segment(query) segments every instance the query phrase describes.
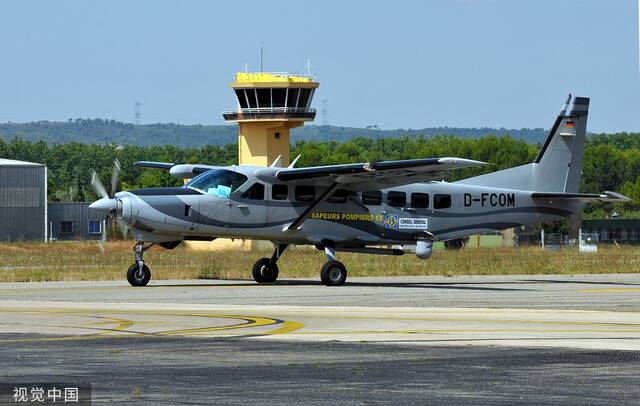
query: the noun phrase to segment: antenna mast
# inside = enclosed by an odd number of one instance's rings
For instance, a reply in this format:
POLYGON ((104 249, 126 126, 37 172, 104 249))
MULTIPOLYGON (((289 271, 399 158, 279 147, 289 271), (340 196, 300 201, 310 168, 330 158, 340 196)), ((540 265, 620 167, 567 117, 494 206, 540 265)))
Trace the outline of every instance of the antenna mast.
POLYGON ((134 115, 135 117, 135 123, 136 125, 140 125, 140 102, 136 102, 135 105, 134 115))

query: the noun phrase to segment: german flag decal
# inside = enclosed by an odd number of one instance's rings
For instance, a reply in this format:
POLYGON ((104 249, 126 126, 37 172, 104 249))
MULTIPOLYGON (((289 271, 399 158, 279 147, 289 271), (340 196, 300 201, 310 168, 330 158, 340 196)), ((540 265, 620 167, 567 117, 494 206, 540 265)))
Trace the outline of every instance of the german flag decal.
POLYGON ((574 126, 575 126, 573 121, 566 121, 566 127, 570 128, 574 128, 574 126))

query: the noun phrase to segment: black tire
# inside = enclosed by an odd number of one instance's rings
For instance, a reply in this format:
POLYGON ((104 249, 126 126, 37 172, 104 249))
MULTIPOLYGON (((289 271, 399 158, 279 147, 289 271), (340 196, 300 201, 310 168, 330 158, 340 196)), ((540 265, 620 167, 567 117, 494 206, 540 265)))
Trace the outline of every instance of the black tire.
POLYGON ((138 263, 134 263, 134 264, 130 266, 127 272, 127 279, 129 283, 133 286, 137 287, 142 286, 146 286, 151 278, 151 272, 147 265, 143 265, 142 269, 140 272, 138 263))
POLYGON ((329 261, 322 266, 321 273, 321 282, 327 286, 340 286, 344 284, 346 280, 347 276, 347 271, 345 265, 338 261, 329 261))
POLYGON ((256 282, 261 283, 272 283, 276 281, 278 276, 279 270, 277 264, 272 262, 270 258, 261 258, 254 264, 252 272, 253 277, 256 282))

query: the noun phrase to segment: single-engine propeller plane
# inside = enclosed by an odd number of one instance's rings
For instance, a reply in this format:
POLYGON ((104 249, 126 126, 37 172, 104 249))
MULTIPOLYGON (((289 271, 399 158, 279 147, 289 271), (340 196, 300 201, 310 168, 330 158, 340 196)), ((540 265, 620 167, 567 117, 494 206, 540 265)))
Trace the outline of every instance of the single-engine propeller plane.
POLYGON ((275 248, 272 257, 258 259, 253 268, 253 278, 260 283, 273 283, 278 277, 277 262, 289 245, 313 245, 327 254, 327 261, 321 269, 320 278, 325 285, 336 286, 344 284, 347 277, 346 267, 337 260, 336 252, 344 251, 371 254, 401 255, 405 250, 389 246, 415 246, 415 254, 422 259, 430 258, 434 242, 562 218, 578 211, 587 203, 596 201, 613 202, 628 201, 626 197, 613 192, 598 194, 578 193, 585 139, 589 99, 569 95, 533 163, 449 183, 441 180, 446 172, 485 164, 474 160, 451 157, 415 159, 295 168, 295 161, 288 167, 277 167, 278 160, 270 167, 244 166, 218 166, 137 161, 135 166, 168 170, 173 176, 191 180, 182 187, 149 188, 115 193, 119 166, 114 167, 110 196, 95 174, 91 181, 100 198, 89 207, 112 216, 129 230, 136 241, 134 263, 126 274, 132 286, 144 286, 150 281, 151 273, 143 258, 145 251, 154 243, 172 249, 185 240, 212 240, 218 237, 272 241, 275 248))

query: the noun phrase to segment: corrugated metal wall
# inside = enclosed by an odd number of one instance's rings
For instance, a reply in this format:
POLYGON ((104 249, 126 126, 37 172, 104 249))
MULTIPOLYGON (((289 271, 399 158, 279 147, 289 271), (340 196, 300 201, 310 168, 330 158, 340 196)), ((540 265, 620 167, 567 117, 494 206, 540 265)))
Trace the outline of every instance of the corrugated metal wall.
POLYGON ((0 241, 30 240, 45 241, 46 205, 45 186, 46 178, 45 174, 46 166, 34 166, 0 165, 0 241))
POLYGON ((89 221, 101 221, 105 218, 87 207, 91 204, 87 202, 61 202, 59 203, 50 203, 48 215, 49 217, 49 224, 51 228, 51 236, 56 239, 61 240, 75 240, 96 239, 100 239, 100 234, 89 234, 89 221), (62 222, 72 222, 72 233, 61 233, 62 222))

